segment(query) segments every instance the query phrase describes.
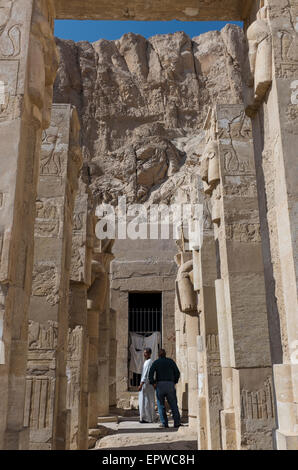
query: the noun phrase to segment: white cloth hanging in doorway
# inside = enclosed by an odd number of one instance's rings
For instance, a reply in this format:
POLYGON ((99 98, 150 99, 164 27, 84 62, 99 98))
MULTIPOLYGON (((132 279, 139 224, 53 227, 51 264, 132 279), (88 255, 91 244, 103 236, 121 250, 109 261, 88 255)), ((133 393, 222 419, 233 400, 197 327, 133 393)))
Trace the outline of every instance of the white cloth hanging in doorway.
POLYGON ((146 337, 142 335, 135 333, 131 332, 130 335, 131 344, 129 349, 130 353, 130 358, 129 371, 138 374, 142 374, 143 365, 144 361, 144 348, 151 348, 152 352, 151 358, 153 362, 155 360, 158 358, 158 350, 160 346, 160 342, 161 338, 160 332, 155 332, 151 335, 146 337))
POLYGON ((131 344, 129 349, 130 353, 130 359, 129 370, 134 373, 138 374, 142 374, 142 371, 144 359, 143 353, 144 345, 144 336, 140 335, 136 333, 130 333, 130 336, 131 344))
POLYGON ((150 348, 152 351, 151 357, 152 361, 156 361, 154 360, 158 359, 158 351, 161 346, 161 337, 160 332, 154 332, 153 334, 147 337, 144 337, 144 344, 143 349, 146 348, 150 348))

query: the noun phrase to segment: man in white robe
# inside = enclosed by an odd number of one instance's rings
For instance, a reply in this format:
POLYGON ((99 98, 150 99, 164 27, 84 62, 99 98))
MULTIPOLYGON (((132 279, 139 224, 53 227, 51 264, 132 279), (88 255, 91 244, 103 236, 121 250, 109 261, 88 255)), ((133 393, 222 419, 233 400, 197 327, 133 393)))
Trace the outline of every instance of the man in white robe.
POLYGON ((139 403, 140 423, 153 423, 155 420, 155 394, 154 387, 149 382, 149 373, 151 366, 153 362, 151 358, 152 352, 150 348, 145 348, 144 353, 145 363, 144 361, 142 372, 140 385, 138 389, 139 393, 139 403))

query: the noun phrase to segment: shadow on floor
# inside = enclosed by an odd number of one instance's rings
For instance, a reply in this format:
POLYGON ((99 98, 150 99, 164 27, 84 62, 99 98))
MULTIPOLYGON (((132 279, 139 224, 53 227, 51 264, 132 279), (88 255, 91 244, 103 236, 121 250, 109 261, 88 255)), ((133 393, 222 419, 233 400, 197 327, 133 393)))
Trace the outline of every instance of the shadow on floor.
POLYGON ((127 450, 145 450, 149 451, 164 450, 197 450, 197 441, 185 441, 181 440, 181 441, 170 442, 166 443, 158 443, 144 444, 133 446, 114 447, 108 448, 99 448, 93 450, 103 451, 112 450, 110 451, 127 450))
POLYGON ((175 428, 151 428, 147 427, 145 428, 140 428, 128 429, 130 428, 119 429, 117 430, 117 434, 129 434, 131 433, 136 434, 155 433, 171 433, 176 432, 179 430, 175 428))

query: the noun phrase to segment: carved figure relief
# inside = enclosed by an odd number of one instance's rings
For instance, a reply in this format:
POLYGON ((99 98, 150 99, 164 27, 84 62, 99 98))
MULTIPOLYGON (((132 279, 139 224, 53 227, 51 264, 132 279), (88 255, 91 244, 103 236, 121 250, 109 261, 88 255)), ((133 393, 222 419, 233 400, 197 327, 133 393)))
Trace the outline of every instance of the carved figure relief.
POLYGON ((268 20, 268 7, 264 5, 260 9, 257 14, 257 19, 249 27, 247 31, 247 37, 249 45, 249 60, 251 73, 254 80, 254 85, 255 101, 262 101, 272 81, 272 38, 268 20))
POLYGON ((247 142, 247 145, 252 138, 252 130, 249 118, 246 116, 244 110, 240 114, 228 120, 220 119, 220 133, 221 145, 224 163, 224 175, 255 175, 253 160, 251 153, 249 150, 249 146, 243 146, 243 142, 247 142))
POLYGON ((11 25, 10 22, 12 14, 13 2, 12 0, 3 0, 0 9, 0 56, 6 58, 10 57, 11 58, 19 55, 21 48, 21 24, 17 24, 11 25))
POLYGON ((202 158, 201 163, 200 174, 203 181, 204 189, 205 193, 212 193, 214 188, 220 180, 219 159, 219 153, 217 137, 218 135, 217 122, 214 109, 210 108, 208 114, 204 128, 205 130, 205 134, 206 146, 202 158))
POLYGON ((85 278, 85 271, 86 249, 86 245, 82 237, 78 236, 73 236, 72 245, 71 271, 71 279, 80 282, 84 282, 85 278))
POLYGON ((297 34, 291 34, 287 31, 280 31, 279 34, 280 34, 281 52, 281 56, 283 61, 288 62, 292 62, 297 63, 298 61, 297 57, 298 45, 298 39, 297 34))
POLYGON ((69 329, 68 340, 68 360, 72 362, 73 361, 77 361, 81 360, 82 354, 83 327, 79 326, 76 326, 73 330, 69 329))
POLYGON ((38 323, 33 321, 29 321, 29 325, 28 342, 29 350, 42 349, 47 349, 52 350, 56 349, 57 345, 58 329, 58 322, 48 321, 46 325, 42 325, 38 323))
POLYGON ((203 228, 206 229, 210 229, 212 228, 211 209, 211 203, 210 199, 206 197, 203 202, 204 209, 203 210, 203 228))
POLYGON ((222 393, 220 387, 216 386, 212 387, 209 395, 209 399, 210 403, 212 406, 212 408, 218 408, 222 407, 222 393))
POLYGON ((76 232, 81 231, 83 227, 84 219, 84 213, 82 212, 78 213, 74 213, 73 222, 73 231, 76 232))
POLYGON ((212 208, 211 215, 212 222, 218 225, 220 224, 221 216, 221 206, 220 202, 221 198, 221 192, 219 184, 215 189, 212 194, 211 201, 212 208))
POLYGON ((42 151, 40 165, 40 175, 48 175, 61 176, 62 169, 61 164, 61 156, 62 150, 58 145, 59 131, 58 127, 51 127, 43 132, 42 145, 42 151))
POLYGON ((180 265, 177 276, 177 297, 180 310, 185 313, 192 313, 197 312, 197 308, 196 295, 194 290, 193 281, 193 261, 192 259, 180 265))

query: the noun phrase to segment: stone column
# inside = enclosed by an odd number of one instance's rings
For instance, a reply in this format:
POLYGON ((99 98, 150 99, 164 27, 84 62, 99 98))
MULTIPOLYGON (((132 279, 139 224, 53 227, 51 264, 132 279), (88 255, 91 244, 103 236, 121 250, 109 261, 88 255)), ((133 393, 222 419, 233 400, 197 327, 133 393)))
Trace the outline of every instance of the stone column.
POLYGON ((199 323, 197 307, 197 299, 193 285, 193 267, 192 252, 188 251, 189 252, 180 252, 176 257, 176 261, 179 267, 176 284, 177 288, 177 298, 180 311, 185 313, 185 333, 186 331, 188 381, 187 385, 188 397, 188 412, 189 428, 196 430, 197 428, 197 420, 198 402, 197 397, 198 391, 197 368, 197 337, 199 333, 199 323))
POLYGON ((117 327, 116 323, 117 313, 114 309, 110 308, 110 346, 109 355, 110 359, 109 364, 109 407, 115 407, 117 403, 116 390, 117 361, 117 344, 116 327, 117 327))
POLYGON ((109 397, 110 360, 110 278, 110 264, 114 257, 111 252, 112 244, 108 247, 105 248, 102 243, 102 248, 101 261, 104 268, 104 276, 105 278, 103 283, 105 287, 106 291, 103 307, 100 312, 99 319, 99 344, 98 367, 98 416, 107 416, 109 413, 109 406, 110 402, 109 397))
POLYGON ((86 185, 80 180, 79 185, 79 191, 76 198, 74 211, 72 245, 72 256, 70 280, 69 323, 68 353, 67 364, 68 389, 67 390, 67 409, 71 409, 70 442, 70 449, 88 449, 88 348, 89 344, 87 322, 87 292, 91 282, 91 269, 93 238, 93 213, 91 194, 87 189, 86 185))
POLYGON ((29 348, 28 355, 24 425, 30 427, 30 449, 64 449, 69 447, 69 412, 66 408, 66 391, 67 383, 66 370, 68 327, 68 307, 74 198, 78 184, 78 176, 82 163, 80 148, 78 143, 79 133, 79 123, 77 113, 71 105, 53 105, 51 124, 48 130, 44 131, 40 167, 40 175, 36 205, 35 242, 32 292, 29 316, 29 348))
POLYGON ((92 279, 91 286, 88 291, 88 325, 89 347, 89 428, 97 428, 97 416, 108 414, 109 408, 109 265, 113 257, 110 251, 112 242, 105 243, 100 241, 97 246, 94 247, 92 265, 92 279))
POLYGON ((0 411, 0 448, 13 449, 24 449, 28 447, 28 433, 23 427, 28 325, 28 310, 32 280, 33 238, 36 193, 41 143, 41 131, 49 125, 49 115, 52 99, 52 87, 57 67, 57 57, 53 34, 54 7, 52 1, 39 0, 1 0, 0 35, 0 80, 1 88, 0 111, 1 168, 0 175, 0 392, 1 396, 0 411))
POLYGON ((252 118, 255 148, 255 156, 259 197, 266 283, 266 287, 272 355, 274 364, 274 382, 277 402, 278 428, 276 435, 278 449, 298 449, 298 412, 297 407, 298 385, 298 363, 297 266, 297 152, 298 138, 297 134, 298 120, 298 48, 297 27, 298 5, 296 0, 267 0, 258 4, 259 9, 253 9, 249 19, 247 32, 251 61, 251 90, 247 97, 246 112, 252 118))
POLYGON ((216 253, 214 237, 210 229, 204 229, 203 243, 199 252, 193 252, 194 266, 194 273, 198 271, 199 286, 199 307, 200 335, 198 338, 198 381, 199 385, 198 424, 198 448, 201 449, 217 450, 221 449, 221 435, 220 412, 222 409, 222 383, 219 346, 215 290, 215 281, 217 276, 216 267, 216 253))
POLYGON ((202 164, 202 171, 206 193, 211 194, 212 212, 215 240, 218 247, 218 278, 215 282, 223 390, 223 410, 221 414, 223 449, 272 449, 272 431, 275 424, 272 383, 272 374, 262 255, 259 218, 251 125, 241 105, 221 105, 210 111, 205 124, 207 145, 202 164))
POLYGON ((180 371, 180 379, 178 383, 176 388, 178 405, 181 412, 182 417, 184 418, 188 416, 188 377, 187 354, 187 343, 185 327, 185 313, 181 311, 179 307, 177 295, 176 294, 175 303, 175 319, 176 341, 176 362, 178 367, 180 371))

